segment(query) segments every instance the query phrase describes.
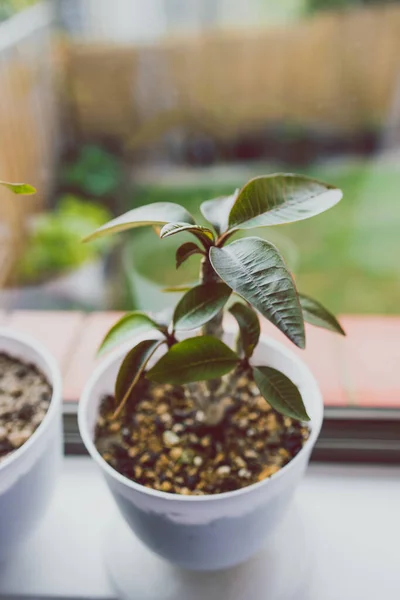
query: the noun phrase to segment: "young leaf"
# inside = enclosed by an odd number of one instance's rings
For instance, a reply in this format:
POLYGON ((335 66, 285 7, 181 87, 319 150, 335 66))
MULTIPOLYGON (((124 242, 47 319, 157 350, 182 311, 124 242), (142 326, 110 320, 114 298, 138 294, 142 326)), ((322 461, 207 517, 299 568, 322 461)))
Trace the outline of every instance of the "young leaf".
POLYGON ((139 311, 134 311, 126 314, 110 329, 104 338, 98 350, 98 356, 108 351, 133 337, 134 335, 155 329, 159 329, 159 325, 144 313, 139 311))
POLYGON ((303 294, 299 294, 299 298, 303 313, 304 320, 313 325, 319 327, 324 328, 342 335, 346 335, 345 332, 338 321, 333 314, 332 314, 317 301, 303 294))
POLYGON ((176 252, 176 267, 177 269, 191 256, 195 254, 203 254, 202 250, 193 242, 186 242, 179 247, 176 252))
POLYGON ((258 343, 260 334, 260 325, 258 317, 254 310, 250 307, 242 303, 238 302, 231 306, 229 310, 238 322, 240 332, 241 346, 246 358, 250 358, 252 355, 255 348, 258 343))
POLYGON ((250 237, 235 241, 223 248, 211 247, 210 252, 210 259, 213 267, 217 273, 228 285, 275 325, 294 343, 301 348, 305 347, 304 321, 295 285, 291 275, 277 249, 270 243, 260 238, 250 237))
POLYGON ((306 410, 300 393, 298 389, 291 380, 279 371, 269 367, 260 366, 252 368, 255 382, 261 394, 273 408, 282 414, 297 420, 306 421, 310 420, 306 410))
POLYGON ((214 236, 211 230, 207 228, 197 225, 193 225, 182 223, 168 223, 163 226, 160 232, 160 238, 164 238, 169 237, 178 233, 184 232, 188 232, 194 234, 208 249, 210 242, 214 240, 214 236))
POLYGON ((159 202, 135 208, 103 225, 83 240, 86 241, 92 240, 107 235, 113 234, 124 230, 149 225, 163 225, 167 223, 179 221, 189 224, 194 224, 194 219, 183 207, 177 204, 168 202, 159 202))
POLYGON ((125 357, 118 372, 115 388, 115 396, 116 400, 119 405, 118 410, 120 411, 139 379, 145 368, 149 360, 156 350, 163 342, 159 340, 144 340, 136 345, 125 357))
POLYGON ((309 218, 327 210, 341 200, 343 192, 333 186, 304 176, 289 174, 277 174, 268 176, 257 177, 251 180, 241 189, 229 215, 229 228, 249 228, 293 222, 309 218))
POLYGON ((218 378, 232 370, 238 362, 238 356, 220 340, 212 336, 200 336, 187 339, 174 345, 170 349, 147 374, 148 379, 162 383, 181 384, 218 378))
POLYGON ((232 195, 224 197, 220 197, 203 202, 200 206, 200 209, 205 219, 213 225, 218 235, 219 235, 227 230, 229 213, 238 195, 239 189, 237 189, 232 195))
POLYGON ((228 300, 231 293, 231 289, 226 284, 222 283, 210 283, 199 285, 189 290, 181 299, 175 309, 173 319, 174 329, 179 330, 186 330, 195 329, 205 324, 218 314, 228 300))
POLYGON ((32 186, 28 184, 22 183, 13 183, 2 181, 0 181, 0 185, 1 185, 7 188, 14 193, 20 195, 30 195, 35 194, 37 190, 32 186))

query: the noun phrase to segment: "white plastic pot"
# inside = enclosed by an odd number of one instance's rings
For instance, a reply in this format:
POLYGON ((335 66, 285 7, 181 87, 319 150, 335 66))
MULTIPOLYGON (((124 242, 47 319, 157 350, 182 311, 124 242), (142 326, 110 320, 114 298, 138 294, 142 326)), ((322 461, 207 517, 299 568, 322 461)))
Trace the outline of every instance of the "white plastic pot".
MULTIPOLYGON (((79 408, 79 427, 85 446, 100 468, 124 518, 136 535, 152 550, 166 559, 183 567, 194 570, 214 570, 229 567, 245 561, 261 548, 265 541, 282 519, 291 501, 294 492, 304 473, 321 427, 323 416, 323 402, 317 383, 308 369, 298 357, 279 343, 263 337, 254 356, 254 363, 271 366, 282 371, 298 386, 311 421, 311 434, 303 447, 293 460, 270 478, 238 490, 215 495, 199 496, 183 496, 149 489, 122 476, 104 461, 93 443, 94 431, 101 397, 105 394, 112 393, 118 368, 126 351, 126 347, 111 355, 98 366, 84 389, 79 408)), ((227 343, 233 342, 233 334, 227 334, 227 343)))
POLYGON ((21 447, 10 454, 0 462, 0 560, 6 559, 36 526, 44 512, 49 501, 61 460, 62 452, 61 417, 61 376, 55 360, 35 340, 7 329, 0 329, 0 352, 4 352, 25 362, 35 364, 46 376, 53 389, 51 402, 46 416, 33 434, 21 447))

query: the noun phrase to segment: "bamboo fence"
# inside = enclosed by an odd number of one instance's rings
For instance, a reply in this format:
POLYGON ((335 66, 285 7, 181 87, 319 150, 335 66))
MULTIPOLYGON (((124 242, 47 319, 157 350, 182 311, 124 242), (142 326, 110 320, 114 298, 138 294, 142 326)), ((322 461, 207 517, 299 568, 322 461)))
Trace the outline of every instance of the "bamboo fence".
POLYGON ((338 13, 324 13, 284 27, 235 31, 220 31, 183 38, 173 38, 143 46, 71 43, 68 64, 70 84, 70 98, 79 131, 84 135, 111 135, 137 145, 149 142, 173 126, 190 123, 211 130, 217 135, 224 136, 270 124, 285 123, 306 127, 339 129, 345 131, 380 126, 388 115, 400 71, 400 6, 388 5, 338 13))

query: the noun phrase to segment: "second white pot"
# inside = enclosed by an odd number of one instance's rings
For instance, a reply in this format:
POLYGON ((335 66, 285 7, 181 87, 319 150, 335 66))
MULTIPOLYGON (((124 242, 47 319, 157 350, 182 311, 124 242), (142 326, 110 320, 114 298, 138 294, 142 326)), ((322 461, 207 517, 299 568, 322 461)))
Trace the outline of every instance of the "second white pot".
MULTIPOLYGON (((152 490, 125 478, 107 464, 98 452, 93 441, 95 426, 102 395, 112 393, 119 366, 126 351, 125 347, 113 354, 100 364, 85 387, 79 407, 79 427, 85 446, 100 468, 125 520, 137 536, 152 550, 166 559, 183 567, 194 570, 214 570, 233 566, 246 560, 261 548, 267 538, 281 521, 307 466, 311 452, 319 433, 323 417, 323 403, 316 381, 304 363, 293 353, 280 344, 263 337, 254 355, 254 364, 271 366, 282 371, 298 386, 311 421, 311 435, 297 456, 273 476, 263 481, 235 491, 215 495, 201 496, 183 496, 152 490)), ((234 334, 227 334, 227 342, 232 343, 234 334)))
POLYGON ((61 377, 57 364, 51 355, 35 340, 7 329, 0 329, 0 351, 37 366, 46 376, 52 388, 52 399, 46 415, 37 429, 22 446, 7 456, 0 463, 0 561, 11 555, 35 527, 44 513, 52 493, 57 474, 60 468, 62 452, 61 411, 61 377))

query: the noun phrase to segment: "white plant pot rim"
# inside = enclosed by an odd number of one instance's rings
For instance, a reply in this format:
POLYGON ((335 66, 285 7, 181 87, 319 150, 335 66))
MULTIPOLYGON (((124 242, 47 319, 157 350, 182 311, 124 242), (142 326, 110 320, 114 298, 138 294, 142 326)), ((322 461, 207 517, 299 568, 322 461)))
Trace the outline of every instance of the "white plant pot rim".
MULTIPOLYGON (((269 477, 261 481, 236 490, 215 494, 205 494, 200 496, 192 495, 183 495, 160 491, 139 484, 122 475, 108 464, 97 450, 90 434, 86 417, 88 406, 90 402, 93 386, 111 364, 123 356, 132 346, 132 341, 115 350, 98 365, 85 385, 79 404, 78 413, 78 423, 81 436, 85 446, 91 456, 101 468, 111 477, 121 484, 142 494, 166 500, 170 499, 175 501, 200 503, 209 502, 217 502, 229 497, 230 498, 247 494, 268 484, 271 479, 276 480, 282 477, 297 464, 301 456, 309 447, 313 447, 321 429, 323 418, 323 401, 321 393, 314 377, 304 362, 282 344, 264 335, 260 335, 260 343, 264 343, 284 354, 287 359, 297 364, 305 377, 313 383, 316 397, 319 397, 321 409, 316 419, 309 421, 312 428, 309 437, 297 455, 278 471, 269 477)), ((136 342, 146 339, 145 335, 134 338, 136 342)), ((233 328, 225 327, 225 331, 232 332, 233 328)))
MULTIPOLYGON (((6 339, 13 340, 30 347, 47 363, 50 374, 51 374, 50 381, 52 388, 52 394, 49 407, 43 420, 27 441, 17 449, 13 451, 0 462, 0 472, 9 467, 30 451, 31 447, 35 444, 37 439, 41 437, 51 426, 54 420, 57 419, 59 413, 58 406, 61 402, 62 394, 62 380, 58 365, 54 358, 42 345, 33 338, 28 335, 18 333, 8 328, 0 327, 0 339, 6 339)), ((0 350, 7 354, 8 350, 5 348, 0 350)), ((14 353, 11 351, 10 356, 14 358, 14 353)), ((20 357, 16 356, 17 360, 20 357)))

